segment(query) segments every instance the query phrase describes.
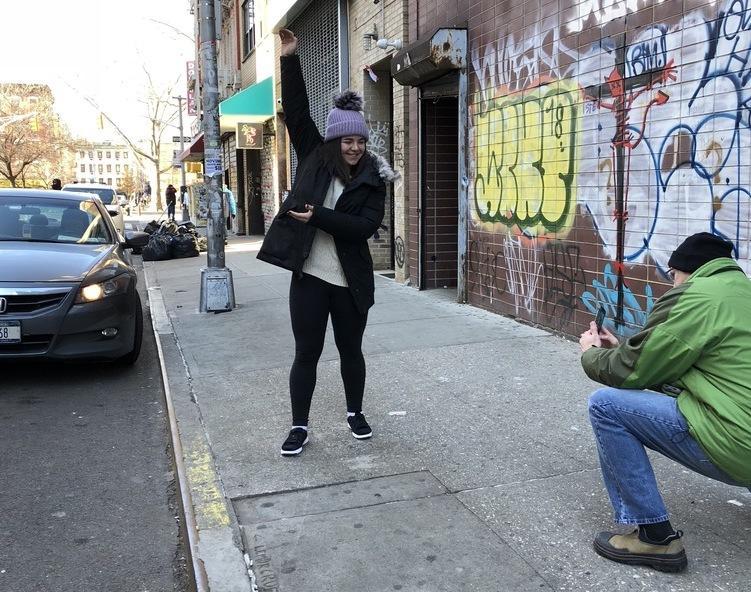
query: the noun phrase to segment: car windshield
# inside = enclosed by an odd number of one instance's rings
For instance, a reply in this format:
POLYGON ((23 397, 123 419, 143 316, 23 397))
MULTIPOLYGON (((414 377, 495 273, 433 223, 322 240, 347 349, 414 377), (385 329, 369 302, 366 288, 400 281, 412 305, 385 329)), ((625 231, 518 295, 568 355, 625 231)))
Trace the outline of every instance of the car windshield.
POLYGON ((110 230, 102 217, 102 213, 93 201, 76 198, 67 199, 1 195, 0 200, 0 241, 18 241, 93 244, 105 244, 113 242, 110 230))
POLYGON ((97 187, 89 187, 77 185, 76 187, 64 188, 64 190, 69 191, 92 193, 98 196, 105 205, 116 204, 118 201, 116 193, 113 189, 104 187, 101 188, 97 187))

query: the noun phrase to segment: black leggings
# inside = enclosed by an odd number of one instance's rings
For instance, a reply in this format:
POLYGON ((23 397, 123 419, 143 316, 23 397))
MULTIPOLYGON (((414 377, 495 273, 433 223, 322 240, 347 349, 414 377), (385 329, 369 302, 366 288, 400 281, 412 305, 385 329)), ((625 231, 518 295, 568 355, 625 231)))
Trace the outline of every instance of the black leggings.
POLYGON ((291 280, 289 301, 291 321, 296 347, 295 357, 290 374, 290 389, 293 425, 307 426, 311 402, 316 383, 317 364, 323 349, 329 313, 331 317, 336 346, 339 352, 341 374, 344 385, 348 412, 361 412, 366 372, 364 359, 361 349, 363 335, 367 320, 367 313, 363 314, 358 311, 349 288, 336 286, 310 275, 305 274, 300 278, 293 276, 291 280))

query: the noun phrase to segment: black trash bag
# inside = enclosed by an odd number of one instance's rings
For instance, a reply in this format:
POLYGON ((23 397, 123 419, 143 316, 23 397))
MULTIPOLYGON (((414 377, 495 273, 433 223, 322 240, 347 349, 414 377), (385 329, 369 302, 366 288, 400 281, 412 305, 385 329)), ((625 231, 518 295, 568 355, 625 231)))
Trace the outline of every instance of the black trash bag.
POLYGON ((174 258, 186 258, 199 256, 199 251, 196 238, 189 234, 180 234, 172 238, 172 254, 174 258))
POLYGON ((155 220, 153 220, 148 223, 144 227, 143 231, 149 234, 153 234, 158 228, 159 230, 160 224, 155 220))
POLYGON ((172 258, 172 238, 166 235, 160 234, 153 234, 148 243, 142 250, 143 261, 157 261, 168 260, 172 258))

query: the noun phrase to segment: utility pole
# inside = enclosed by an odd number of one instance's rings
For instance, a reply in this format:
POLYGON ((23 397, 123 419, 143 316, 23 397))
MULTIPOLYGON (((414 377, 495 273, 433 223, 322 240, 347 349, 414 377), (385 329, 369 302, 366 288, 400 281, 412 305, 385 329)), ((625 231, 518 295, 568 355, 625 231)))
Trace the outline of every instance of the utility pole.
MULTIPOLYGON (((180 163, 181 167, 181 193, 180 191, 181 198, 182 222, 185 222, 189 220, 188 210, 184 191, 187 191, 186 180, 185 165, 182 159, 180 163)), ((180 145, 180 153, 184 153, 184 142, 183 119, 183 109, 182 107, 184 98, 186 97, 179 96, 171 98, 178 100, 178 102, 180 145)))
POLYGON ((225 265, 224 241, 225 237, 225 222, 223 214, 222 175, 218 107, 219 97, 216 46, 216 29, 214 0, 202 0, 199 7, 200 59, 203 83, 202 94, 204 145, 204 181, 208 189, 207 249, 207 267, 201 270, 200 312, 216 312, 231 311, 235 305, 232 273, 225 265))

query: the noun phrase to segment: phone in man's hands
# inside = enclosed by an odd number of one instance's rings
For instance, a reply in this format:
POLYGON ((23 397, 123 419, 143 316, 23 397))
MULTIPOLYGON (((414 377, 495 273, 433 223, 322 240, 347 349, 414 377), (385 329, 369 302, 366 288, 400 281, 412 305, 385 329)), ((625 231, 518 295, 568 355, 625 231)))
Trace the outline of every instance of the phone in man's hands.
POLYGON ((601 305, 597 312, 595 321, 598 334, 601 333, 604 321, 606 316, 606 312, 604 306, 601 305))

